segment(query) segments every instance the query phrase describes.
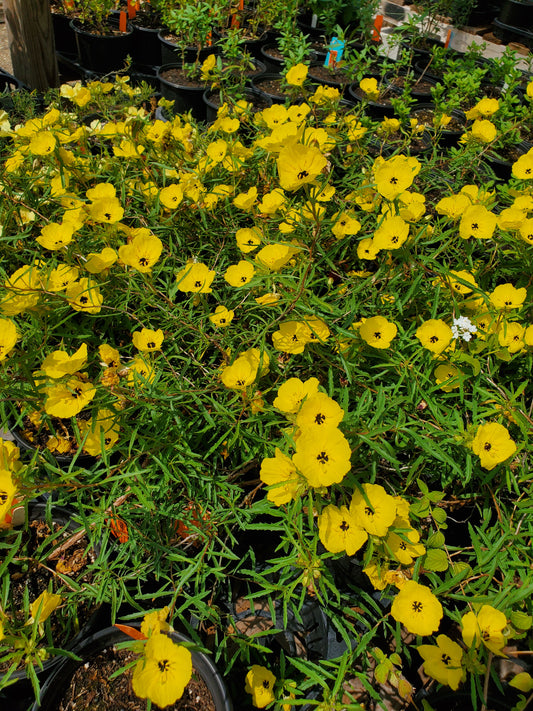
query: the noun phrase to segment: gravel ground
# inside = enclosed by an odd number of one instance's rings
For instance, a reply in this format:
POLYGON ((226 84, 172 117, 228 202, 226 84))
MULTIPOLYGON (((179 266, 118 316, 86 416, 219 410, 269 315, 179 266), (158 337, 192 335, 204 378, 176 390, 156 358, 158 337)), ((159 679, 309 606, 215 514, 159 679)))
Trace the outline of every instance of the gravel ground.
POLYGON ((11 74, 12 72, 12 65, 8 42, 7 33, 7 28, 2 14, 0 21, 0 69, 4 70, 11 74))

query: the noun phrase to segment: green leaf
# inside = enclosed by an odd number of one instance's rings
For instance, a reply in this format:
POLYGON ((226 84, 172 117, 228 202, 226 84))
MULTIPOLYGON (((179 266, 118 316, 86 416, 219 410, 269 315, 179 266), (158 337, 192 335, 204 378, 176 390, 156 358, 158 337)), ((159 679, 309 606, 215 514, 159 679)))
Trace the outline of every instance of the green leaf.
POLYGON ((444 509, 438 508, 434 508, 432 512, 433 517, 435 521, 436 522, 441 525, 445 523, 447 518, 447 515, 444 509))
POLYGON ((533 623, 533 618, 525 613, 520 611, 513 611, 510 615, 510 619, 511 623, 516 629, 523 630, 529 630, 533 623))
POLYGON ((418 518, 424 518, 429 515, 430 511, 430 507, 429 502, 425 499, 414 503, 410 507, 410 513, 414 516, 418 518))
POLYGON ((427 539, 426 544, 428 548, 442 548, 445 543, 445 539, 444 535, 440 532, 436 532, 427 539))
POLYGON ((437 491, 433 491, 428 493, 428 499, 433 503, 437 503, 441 501, 444 497, 445 496, 444 492, 437 491))
POLYGON ((423 564, 426 569, 432 571, 439 572, 447 570, 449 564, 445 550, 435 549, 428 550, 423 564))

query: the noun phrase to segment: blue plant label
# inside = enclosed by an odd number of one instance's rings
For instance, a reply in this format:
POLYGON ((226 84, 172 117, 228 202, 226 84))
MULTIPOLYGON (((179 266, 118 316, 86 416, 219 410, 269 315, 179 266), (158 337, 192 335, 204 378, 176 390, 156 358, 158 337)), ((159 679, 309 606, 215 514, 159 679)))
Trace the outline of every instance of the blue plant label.
POLYGON ((333 66, 341 61, 345 45, 345 42, 336 37, 333 37, 329 44, 329 50, 326 56, 324 64, 325 67, 333 66))

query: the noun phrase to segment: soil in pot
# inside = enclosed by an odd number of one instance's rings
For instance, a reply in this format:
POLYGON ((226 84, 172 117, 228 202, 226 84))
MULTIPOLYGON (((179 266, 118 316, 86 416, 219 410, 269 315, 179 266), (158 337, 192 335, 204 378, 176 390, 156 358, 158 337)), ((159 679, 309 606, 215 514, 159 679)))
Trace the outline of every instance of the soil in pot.
POLYGON ((287 96, 282 87, 282 78, 278 75, 271 75, 267 74, 252 81, 252 84, 255 88, 264 93, 275 103, 284 103, 287 97, 287 96))
MULTIPOLYGON (((74 456, 79 452, 79 444, 76 433, 70 419, 50 418, 50 430, 47 426, 43 426, 35 419, 25 415, 23 419, 23 428, 19 430, 13 430, 12 434, 18 446, 31 450, 50 451, 60 464, 69 464, 74 456)), ((86 453, 80 453, 77 460, 78 464, 88 466, 95 462, 94 457, 86 453)), ((77 414, 77 421, 91 421, 92 413, 88 410, 77 414)))
POLYGON ((309 68, 308 76, 314 80, 324 84, 342 89, 348 86, 352 80, 346 72, 341 68, 331 68, 320 65, 316 65, 309 68))
POLYGON ((167 99, 174 101, 173 109, 174 113, 185 113, 190 111, 195 118, 200 121, 204 121, 206 117, 206 111, 202 96, 207 87, 206 83, 190 77, 181 65, 163 65, 158 72, 158 77, 160 84, 161 93, 167 99))
MULTIPOLYGON (((44 590, 48 590, 51 581, 53 593, 61 589, 61 576, 73 576, 81 585, 92 582, 93 575, 87 568, 95 559, 95 553, 91 550, 87 551, 88 540, 85 535, 78 538, 65 525, 65 521, 53 520, 51 526, 42 518, 35 518, 29 525, 27 533, 25 552, 28 557, 24 569, 12 563, 8 569, 11 580, 10 587, 14 608, 19 611, 23 610, 23 602, 24 590, 28 590, 30 602, 36 599, 44 590), (56 536, 50 548, 50 557, 41 558, 37 560, 34 555, 47 539, 56 536)), ((52 633, 55 646, 60 647, 67 643, 79 629, 68 629, 69 619, 61 620, 60 609, 51 615, 52 633)), ((76 627, 82 628, 94 611, 82 602, 77 607, 77 618, 76 627)))
MULTIPOLYGON (((129 650, 119 650, 114 647, 107 647, 76 671, 65 694, 58 707, 58 711, 108 711, 116 708, 119 703, 121 711, 146 711, 146 701, 138 698, 133 691, 131 684, 132 669, 110 680, 111 675, 140 657, 129 650)), ((213 698, 204 680, 193 671, 193 677, 185 689, 183 696, 175 704, 165 707, 169 711, 216 711, 213 698)))

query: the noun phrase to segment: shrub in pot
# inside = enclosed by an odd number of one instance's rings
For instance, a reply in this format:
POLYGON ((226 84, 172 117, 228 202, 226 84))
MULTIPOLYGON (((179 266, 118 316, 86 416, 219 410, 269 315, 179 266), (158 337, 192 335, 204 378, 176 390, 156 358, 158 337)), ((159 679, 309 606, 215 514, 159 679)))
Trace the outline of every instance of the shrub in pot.
POLYGON ((87 592, 93 577, 92 567, 98 555, 98 550, 88 549, 87 537, 73 518, 71 510, 43 502, 33 501, 25 508, 19 504, 12 521, 17 524, 22 517, 24 523, 3 531, 0 546, 7 551, 2 569, 2 607, 3 637, 0 641, 0 698, 27 709, 33 695, 38 695, 40 686, 54 667, 65 657, 78 638, 90 631, 98 618, 98 607, 87 592))
POLYGON ((108 708, 127 701, 133 710, 136 700, 140 711, 146 707, 144 699, 149 698, 155 705, 173 710, 198 708, 198 710, 231 711, 233 707, 222 678, 208 656, 199 651, 189 651, 194 646, 191 640, 172 630, 164 620, 168 612, 168 608, 160 612, 147 614, 139 632, 138 627, 121 626, 106 628, 82 640, 73 650, 80 660, 67 659, 56 669, 42 689, 40 700, 33 708, 43 711, 62 709, 75 692, 77 709, 108 708), (131 668, 110 680, 110 674, 127 664, 131 668))

